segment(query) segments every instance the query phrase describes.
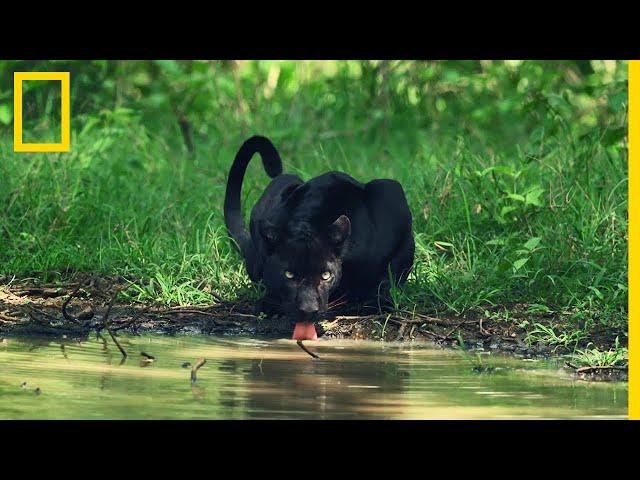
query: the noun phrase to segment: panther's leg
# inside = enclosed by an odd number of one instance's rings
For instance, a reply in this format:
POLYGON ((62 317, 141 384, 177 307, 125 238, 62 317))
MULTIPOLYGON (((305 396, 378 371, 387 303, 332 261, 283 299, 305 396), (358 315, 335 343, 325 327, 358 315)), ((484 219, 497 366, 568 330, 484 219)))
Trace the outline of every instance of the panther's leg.
POLYGON ((281 313, 280 302, 275 298, 267 294, 261 299, 256 303, 254 313, 255 311, 255 315, 259 315, 263 313, 269 317, 274 316, 281 313))
POLYGON ((405 283, 413 265, 415 250, 415 242, 412 234, 409 233, 395 252, 389 263, 392 276, 396 285, 400 286, 405 283))
POLYGON ((380 313, 392 311, 396 310, 396 303, 392 294, 392 288, 396 288, 404 284, 409 274, 414 261, 415 245, 413 237, 410 233, 403 240, 393 254, 388 264, 388 268, 384 277, 380 280, 374 302, 370 301, 366 302, 365 307, 370 309, 372 307, 377 308, 380 313))

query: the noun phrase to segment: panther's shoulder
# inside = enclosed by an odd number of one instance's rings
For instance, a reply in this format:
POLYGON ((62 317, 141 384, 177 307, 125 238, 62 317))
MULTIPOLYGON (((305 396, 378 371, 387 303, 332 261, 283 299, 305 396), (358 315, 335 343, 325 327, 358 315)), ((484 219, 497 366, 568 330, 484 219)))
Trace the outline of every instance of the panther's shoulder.
POLYGON ((312 186, 324 187, 322 186, 329 186, 337 184, 348 184, 360 188, 364 188, 364 184, 347 174, 343 172, 337 171, 329 171, 314 178, 306 182, 312 186))

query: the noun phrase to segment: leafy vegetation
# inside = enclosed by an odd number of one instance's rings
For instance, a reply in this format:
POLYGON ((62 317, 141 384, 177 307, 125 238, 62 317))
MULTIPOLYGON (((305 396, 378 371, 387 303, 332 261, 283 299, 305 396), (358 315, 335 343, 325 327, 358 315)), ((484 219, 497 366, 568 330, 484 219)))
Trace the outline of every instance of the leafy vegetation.
MULTIPOLYGON (((365 182, 376 177, 396 178, 404 185, 413 214, 417 251, 414 271, 405 289, 394 292, 394 301, 407 310, 460 314, 486 306, 523 304, 562 315, 564 332, 580 332, 581 339, 603 329, 625 341, 627 318, 627 66, 625 62, 452 61, 448 62, 368 61, 294 62, 128 61, 54 62, 0 62, 0 273, 54 280, 82 271, 125 275, 136 286, 128 292, 136 299, 178 304, 213 302, 217 297, 242 298, 258 296, 224 230, 221 207, 227 172, 241 142, 255 132, 271 137, 281 151, 286 169, 308 179, 329 169, 342 170, 365 182), (12 71, 71 71, 72 86, 72 152, 67 154, 28 154, 12 152, 12 71)), ((44 82, 28 82, 24 92, 25 134, 30 139, 43 138, 56 129, 57 90, 44 82)), ((258 161, 250 166, 243 193, 247 213, 268 181, 258 161)), ((538 325, 530 333, 570 344, 577 338, 544 331, 538 325)))
POLYGON ((471 367, 472 371, 476 373, 493 373, 496 369, 491 360, 491 352, 482 352, 476 351, 472 353, 469 353, 468 348, 465 344, 463 336, 458 331, 457 340, 457 344, 454 344, 453 348, 471 367))
POLYGON ((536 322, 527 333, 526 340, 530 345, 539 342, 551 346, 555 349, 562 347, 566 349, 574 348, 588 336, 584 331, 571 326, 559 332, 552 327, 536 322))
POLYGON ((606 367, 623 366, 628 364, 628 349, 621 346, 618 338, 616 338, 613 348, 608 350, 601 350, 590 345, 592 348, 581 349, 577 350, 571 357, 578 366, 598 367, 606 367))

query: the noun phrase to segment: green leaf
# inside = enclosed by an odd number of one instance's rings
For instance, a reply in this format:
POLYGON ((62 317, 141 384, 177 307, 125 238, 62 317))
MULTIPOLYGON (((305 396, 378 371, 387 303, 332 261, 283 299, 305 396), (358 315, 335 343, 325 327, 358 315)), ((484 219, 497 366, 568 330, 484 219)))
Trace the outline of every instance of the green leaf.
POLYGON ((591 286, 588 287, 588 288, 595 293, 598 299, 603 300, 604 300, 604 296, 600 291, 600 290, 595 287, 591 286))
POLYGON ((508 214, 515 210, 517 210, 517 208, 513 206, 506 206, 501 209, 500 216, 503 217, 508 214))
POLYGON ((507 166, 498 165, 494 167, 490 167, 497 173, 499 173, 511 176, 515 176, 515 173, 512 167, 507 166))
POLYGON ((10 124, 13 118, 13 113, 12 109, 9 104, 1 104, 0 107, 0 123, 6 125, 10 124))
POLYGON ((490 240, 485 242, 485 245, 494 246, 492 245, 502 246, 506 243, 504 239, 499 238, 497 239, 490 240))
POLYGON ((96 117, 90 117, 87 121, 82 129, 80 134, 81 136, 86 134, 93 130, 95 126, 96 126, 101 122, 100 118, 96 117))
POLYGON ((514 271, 518 271, 521 268, 528 262, 529 258, 530 257, 524 257, 526 258, 521 258, 512 263, 514 264, 513 265, 514 271))
POLYGON ((509 193, 507 196, 508 198, 522 202, 525 202, 525 197, 522 195, 517 194, 513 193, 509 193))
POLYGON ((546 305, 533 303, 535 304, 530 304, 526 311, 529 313, 553 313, 553 311, 548 307, 546 305))
POLYGON ((541 240, 541 237, 532 237, 524 244, 524 248, 525 248, 530 251, 536 248, 539 244, 541 240))
POLYGON ((538 187, 534 187, 526 193, 524 200, 526 205, 542 206, 542 203, 539 197, 544 193, 544 189, 538 187))

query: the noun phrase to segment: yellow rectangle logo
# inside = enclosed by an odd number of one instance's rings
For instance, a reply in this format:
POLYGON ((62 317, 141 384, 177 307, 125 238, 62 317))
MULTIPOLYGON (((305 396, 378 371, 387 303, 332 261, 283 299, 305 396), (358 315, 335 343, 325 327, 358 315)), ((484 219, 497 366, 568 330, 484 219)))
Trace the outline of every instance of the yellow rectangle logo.
POLYGON ((14 152, 70 152, 70 72, 14 72, 14 152), (22 109, 23 105, 22 84, 24 80, 61 81, 61 143, 23 143, 23 135, 22 128, 23 120, 22 109))

